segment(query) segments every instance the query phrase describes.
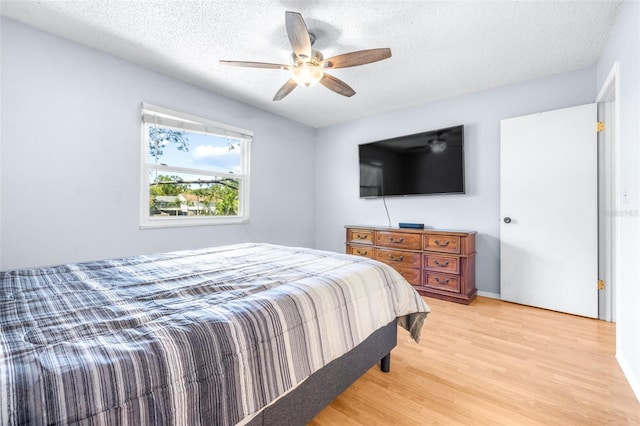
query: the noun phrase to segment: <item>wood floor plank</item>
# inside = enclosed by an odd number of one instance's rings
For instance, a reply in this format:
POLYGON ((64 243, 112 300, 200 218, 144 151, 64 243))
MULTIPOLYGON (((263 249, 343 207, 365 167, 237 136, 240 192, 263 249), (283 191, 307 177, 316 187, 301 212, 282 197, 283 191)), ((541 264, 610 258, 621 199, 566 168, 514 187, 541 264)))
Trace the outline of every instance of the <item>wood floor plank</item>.
POLYGON ((377 425, 640 425, 640 405, 623 375, 615 357, 615 324, 479 297, 469 306, 428 298, 424 298, 433 310, 424 326, 420 345, 410 340, 407 332, 399 329, 398 344, 392 354, 391 372, 385 375, 375 366, 312 420, 310 426, 345 425, 352 426, 377 425))

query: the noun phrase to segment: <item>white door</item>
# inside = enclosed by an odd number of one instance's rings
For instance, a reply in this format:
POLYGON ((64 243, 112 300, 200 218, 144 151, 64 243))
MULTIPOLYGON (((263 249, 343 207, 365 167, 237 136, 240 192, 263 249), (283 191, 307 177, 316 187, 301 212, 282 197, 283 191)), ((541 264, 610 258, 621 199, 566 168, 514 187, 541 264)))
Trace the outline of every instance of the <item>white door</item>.
POLYGON ((501 125, 501 296, 503 300, 590 317, 598 317, 597 273, 598 269, 597 176, 597 134, 596 130, 597 112, 596 103, 503 120, 501 125))

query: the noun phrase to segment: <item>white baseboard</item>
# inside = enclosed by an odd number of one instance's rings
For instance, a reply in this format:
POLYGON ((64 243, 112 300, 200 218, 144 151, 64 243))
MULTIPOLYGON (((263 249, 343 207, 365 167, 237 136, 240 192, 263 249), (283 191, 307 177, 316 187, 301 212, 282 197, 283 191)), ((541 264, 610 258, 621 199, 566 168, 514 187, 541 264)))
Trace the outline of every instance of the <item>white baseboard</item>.
POLYGON ((640 383, 639 378, 635 377, 632 370, 630 366, 623 355, 619 351, 616 355, 616 358, 628 382, 638 401, 640 402, 640 383))
POLYGON ((501 299, 501 295, 497 293, 486 292, 482 291, 478 291, 477 294, 479 296, 496 299, 501 299))

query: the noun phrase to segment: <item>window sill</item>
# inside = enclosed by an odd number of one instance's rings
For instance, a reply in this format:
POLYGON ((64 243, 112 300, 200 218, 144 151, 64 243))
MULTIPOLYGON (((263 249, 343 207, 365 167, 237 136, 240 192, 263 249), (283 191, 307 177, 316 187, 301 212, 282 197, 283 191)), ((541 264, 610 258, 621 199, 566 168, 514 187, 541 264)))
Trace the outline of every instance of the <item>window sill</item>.
POLYGON ((171 218, 160 218, 143 220, 139 227, 141 229, 167 228, 200 226, 224 225, 249 223, 249 217, 206 217, 200 218, 196 217, 184 218, 177 218, 173 217, 171 218))

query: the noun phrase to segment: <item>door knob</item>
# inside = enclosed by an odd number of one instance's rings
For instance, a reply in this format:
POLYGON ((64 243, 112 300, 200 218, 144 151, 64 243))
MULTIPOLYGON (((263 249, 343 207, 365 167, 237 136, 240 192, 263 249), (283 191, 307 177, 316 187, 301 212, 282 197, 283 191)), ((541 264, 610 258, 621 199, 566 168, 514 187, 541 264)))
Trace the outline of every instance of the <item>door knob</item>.
POLYGON ((510 217, 506 217, 503 219, 504 223, 508 224, 511 223, 512 219, 510 217))

